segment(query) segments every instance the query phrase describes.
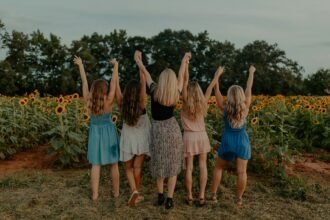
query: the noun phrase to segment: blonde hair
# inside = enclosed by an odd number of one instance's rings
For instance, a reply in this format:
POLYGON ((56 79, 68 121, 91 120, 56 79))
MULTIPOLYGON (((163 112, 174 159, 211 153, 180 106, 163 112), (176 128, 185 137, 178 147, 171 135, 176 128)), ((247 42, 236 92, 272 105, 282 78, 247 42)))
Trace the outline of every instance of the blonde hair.
POLYGON ((188 84, 187 93, 187 97, 183 104, 183 111, 187 113, 194 119, 195 119, 199 116, 203 115, 205 117, 207 113, 207 102, 203 93, 202 90, 197 82, 192 82, 188 84))
POLYGON ((167 68, 160 74, 157 87, 155 90, 154 95, 154 99, 161 104, 167 106, 172 106, 176 105, 176 104, 179 99, 178 83, 177 78, 175 72, 171 69, 167 68))
POLYGON ((232 85, 228 90, 227 95, 226 109, 227 113, 227 117, 231 125, 231 127, 235 128, 239 128, 240 127, 244 124, 244 120, 245 118, 243 114, 243 110, 245 109, 245 95, 241 86, 236 85, 232 85))
POLYGON ((104 104, 106 97, 106 96, 108 89, 108 84, 105 80, 101 79, 100 79, 93 81, 89 95, 87 105, 90 112, 95 115, 99 115, 103 113, 104 113, 104 104))

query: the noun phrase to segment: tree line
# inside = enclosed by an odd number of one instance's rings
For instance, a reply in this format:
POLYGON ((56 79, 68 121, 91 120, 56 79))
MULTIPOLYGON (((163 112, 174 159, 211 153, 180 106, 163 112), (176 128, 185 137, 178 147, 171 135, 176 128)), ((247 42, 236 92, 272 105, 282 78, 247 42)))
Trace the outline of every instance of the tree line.
POLYGON ((78 55, 83 59, 89 82, 102 77, 108 80, 111 74, 111 67, 108 60, 115 57, 119 61, 120 83, 124 86, 129 79, 138 78, 138 70, 133 58, 134 51, 138 49, 143 52, 143 59, 152 76, 156 78, 165 67, 169 67, 178 72, 181 58, 186 51, 191 51, 193 55, 190 67, 191 79, 198 81, 204 89, 212 79, 217 66, 225 65, 225 73, 221 80, 221 89, 225 95, 229 86, 233 84, 244 86, 248 75, 247 70, 250 64, 254 64, 257 69, 253 90, 253 94, 273 95, 277 94, 290 95, 329 95, 330 75, 330 69, 320 69, 304 78, 302 74, 304 70, 297 62, 287 57, 285 51, 281 50, 277 44, 270 44, 262 40, 257 40, 239 49, 232 43, 228 41, 220 42, 210 38, 206 31, 196 34, 186 30, 175 31, 170 29, 166 29, 158 34, 149 38, 138 36, 128 36, 125 30, 115 30, 105 35, 94 33, 89 36, 85 35, 78 40, 74 40, 69 46, 65 45, 58 36, 51 34, 47 37, 38 30, 28 34, 15 30, 8 32, 4 24, 0 19, 0 47, 5 53, 4 59, 0 60, 0 94, 7 95, 22 95, 33 91, 37 89, 41 95, 52 95, 69 94, 81 91, 80 77, 77 69, 72 62, 74 55, 78 55))

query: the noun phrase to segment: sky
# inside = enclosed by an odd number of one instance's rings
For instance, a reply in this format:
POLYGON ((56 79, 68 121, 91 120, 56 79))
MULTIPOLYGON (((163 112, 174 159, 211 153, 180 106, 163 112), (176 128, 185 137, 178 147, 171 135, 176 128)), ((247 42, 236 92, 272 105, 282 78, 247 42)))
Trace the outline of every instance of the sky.
POLYGON ((78 40, 84 35, 89 35, 95 32, 106 35, 116 29, 125 29, 129 36, 141 36, 150 37, 167 28, 178 30, 184 29, 196 34, 205 30, 209 33, 210 38, 221 42, 227 40, 235 44, 236 48, 241 48, 255 40, 264 40, 271 44, 277 43, 279 48, 285 51, 288 58, 298 62, 305 70, 304 75, 314 73, 320 68, 330 68, 330 0, 324 0, 185 0, 122 0, 118 1, 110 0, 0 0, 0 18, 8 31, 15 30, 30 33, 38 29, 46 35, 52 33, 60 37, 65 44, 69 45, 72 40, 78 40))

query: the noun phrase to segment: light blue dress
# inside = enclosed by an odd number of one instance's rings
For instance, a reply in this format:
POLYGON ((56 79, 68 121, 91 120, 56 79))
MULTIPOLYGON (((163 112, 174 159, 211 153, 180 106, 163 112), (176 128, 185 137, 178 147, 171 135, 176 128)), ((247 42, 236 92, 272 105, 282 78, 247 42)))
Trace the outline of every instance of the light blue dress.
POLYGON ((94 165, 103 165, 117 163, 119 160, 119 138, 117 132, 116 126, 112 122, 112 117, 111 113, 105 113, 105 114, 94 116, 96 115, 92 115, 91 118, 89 130, 87 159, 90 163, 94 165))
POLYGON ((224 160, 230 161, 234 160, 238 158, 245 160, 249 160, 251 157, 251 147, 248 135, 246 131, 246 122, 242 127, 238 128, 232 128, 228 119, 226 109, 224 112, 224 130, 222 138, 220 147, 218 150, 218 156, 224 160))

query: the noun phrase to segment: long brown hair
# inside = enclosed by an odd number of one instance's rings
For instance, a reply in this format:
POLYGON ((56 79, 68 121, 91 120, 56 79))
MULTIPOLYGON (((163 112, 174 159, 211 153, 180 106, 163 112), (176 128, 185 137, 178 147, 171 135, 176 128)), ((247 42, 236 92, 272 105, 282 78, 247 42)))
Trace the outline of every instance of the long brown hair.
POLYGON ((91 113, 95 115, 99 115, 103 113, 104 113, 104 104, 108 90, 108 84, 105 80, 101 79, 98 79, 93 81, 90 92, 88 102, 88 108, 91 113))
POLYGON ((134 80, 130 80, 127 84, 124 90, 123 95, 123 100, 121 110, 122 119, 124 120, 127 125, 134 126, 138 121, 139 117, 142 113, 142 110, 140 106, 140 84, 138 81, 134 80))
POLYGON ((246 108, 245 103, 245 95, 243 90, 241 86, 236 85, 232 85, 228 90, 227 96, 226 109, 227 113, 227 117, 230 123, 233 128, 237 128, 241 127, 244 123, 245 118, 243 114, 244 109, 246 108))
POLYGON ((194 119, 201 115, 205 117, 207 113, 207 105, 205 97, 202 91, 202 90, 197 82, 189 82, 187 90, 187 98, 183 103, 183 108, 184 112, 187 112, 189 116, 190 116, 194 119))

